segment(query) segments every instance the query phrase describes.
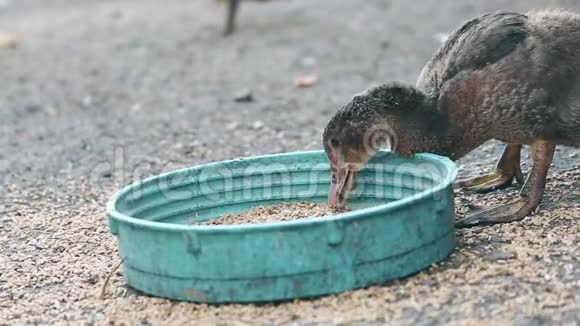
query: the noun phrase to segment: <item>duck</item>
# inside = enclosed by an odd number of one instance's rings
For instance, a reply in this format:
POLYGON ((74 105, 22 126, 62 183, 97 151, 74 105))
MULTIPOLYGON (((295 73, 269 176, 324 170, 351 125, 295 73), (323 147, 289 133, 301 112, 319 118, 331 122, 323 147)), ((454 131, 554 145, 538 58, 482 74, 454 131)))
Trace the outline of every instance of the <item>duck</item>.
POLYGON ((547 176, 557 146, 580 147, 580 15, 566 10, 541 10, 524 13, 501 11, 485 14, 468 20, 455 30, 422 69, 414 86, 391 81, 369 89, 355 96, 335 113, 324 129, 322 137, 323 146, 330 162, 331 176, 329 203, 333 205, 344 205, 355 181, 356 174, 378 150, 389 150, 401 156, 411 156, 417 153, 432 153, 458 160, 488 141, 494 139, 505 143, 505 148, 492 173, 457 181, 455 185, 462 190, 473 192, 487 192, 512 185, 514 180, 522 185, 519 195, 511 202, 472 213, 456 221, 456 228, 521 221, 537 209, 543 197, 547 176), (532 167, 525 181, 521 168, 521 152, 524 145, 530 146, 532 167))

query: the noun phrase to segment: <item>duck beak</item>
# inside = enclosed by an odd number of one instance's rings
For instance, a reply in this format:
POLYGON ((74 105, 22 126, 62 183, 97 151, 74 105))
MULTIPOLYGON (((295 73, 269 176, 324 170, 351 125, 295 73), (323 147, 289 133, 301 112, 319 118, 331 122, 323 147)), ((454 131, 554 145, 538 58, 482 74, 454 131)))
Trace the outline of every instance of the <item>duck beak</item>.
POLYGON ((343 168, 337 169, 332 169, 332 180, 331 187, 329 195, 329 204, 334 206, 335 205, 344 206, 353 187, 355 177, 358 172, 358 170, 348 165, 343 168))

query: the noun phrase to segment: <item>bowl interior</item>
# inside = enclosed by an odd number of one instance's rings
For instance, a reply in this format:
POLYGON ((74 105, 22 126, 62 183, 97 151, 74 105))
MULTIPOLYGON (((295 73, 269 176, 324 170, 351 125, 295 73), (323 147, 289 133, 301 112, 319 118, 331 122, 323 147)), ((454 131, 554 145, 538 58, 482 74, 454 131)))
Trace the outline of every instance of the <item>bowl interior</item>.
MULTIPOLYGON (((115 209, 125 216, 157 222, 185 224, 216 218, 224 214, 239 212, 255 206, 272 204, 283 201, 292 202, 310 201, 323 202, 327 200, 330 184, 330 171, 328 161, 323 151, 264 156, 214 163, 169 173, 132 185, 120 193, 115 203, 115 209)), ((402 158, 389 153, 381 152, 375 156, 358 175, 347 206, 356 209, 392 202, 408 197, 424 193, 452 176, 453 172, 449 164, 445 164, 444 159, 428 154, 417 155, 413 158, 402 158)))

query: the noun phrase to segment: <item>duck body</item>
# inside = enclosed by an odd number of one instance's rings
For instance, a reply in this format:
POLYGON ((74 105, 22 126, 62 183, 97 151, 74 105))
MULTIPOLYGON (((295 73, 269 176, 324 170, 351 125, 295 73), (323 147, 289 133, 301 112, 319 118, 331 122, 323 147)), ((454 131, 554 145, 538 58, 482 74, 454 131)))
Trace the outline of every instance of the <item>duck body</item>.
POLYGON ((508 143, 532 145, 534 141, 541 139, 568 146, 580 147, 580 15, 558 11, 549 11, 525 14, 501 12, 486 15, 470 20, 450 36, 447 43, 440 49, 422 71, 416 86, 428 96, 437 98, 438 110, 447 117, 450 132, 457 138, 448 146, 457 152, 445 153, 457 160, 489 139, 496 139, 508 143))
POLYGON ((338 111, 328 124, 323 135, 323 144, 333 167, 333 186, 330 202, 344 202, 352 184, 355 174, 377 149, 376 142, 368 140, 378 128, 383 131, 382 143, 401 155, 412 155, 418 152, 429 152, 447 156, 454 160, 461 158, 488 140, 497 139, 507 144, 494 173, 458 182, 461 188, 483 192, 510 185, 514 179, 523 184, 524 180, 520 167, 520 152, 523 145, 531 145, 533 166, 517 201, 472 215, 458 222, 460 226, 501 223, 521 220, 537 207, 542 197, 547 173, 557 145, 580 147, 580 15, 564 11, 540 11, 524 14, 509 12, 491 13, 469 20, 453 33, 423 69, 414 87, 391 82, 372 89, 358 96, 338 111))

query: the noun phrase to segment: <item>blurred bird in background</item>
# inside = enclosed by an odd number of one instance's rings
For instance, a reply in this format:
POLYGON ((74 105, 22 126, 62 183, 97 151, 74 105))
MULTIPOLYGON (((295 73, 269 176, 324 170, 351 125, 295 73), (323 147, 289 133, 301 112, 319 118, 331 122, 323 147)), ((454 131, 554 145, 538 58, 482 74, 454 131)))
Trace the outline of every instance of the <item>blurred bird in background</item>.
MULTIPOLYGON (((240 0, 221 0, 226 2, 226 18, 223 33, 225 36, 230 35, 235 32, 236 26, 236 19, 239 8, 242 1, 240 0)), ((258 2, 265 2, 271 0, 252 0, 258 2)))

